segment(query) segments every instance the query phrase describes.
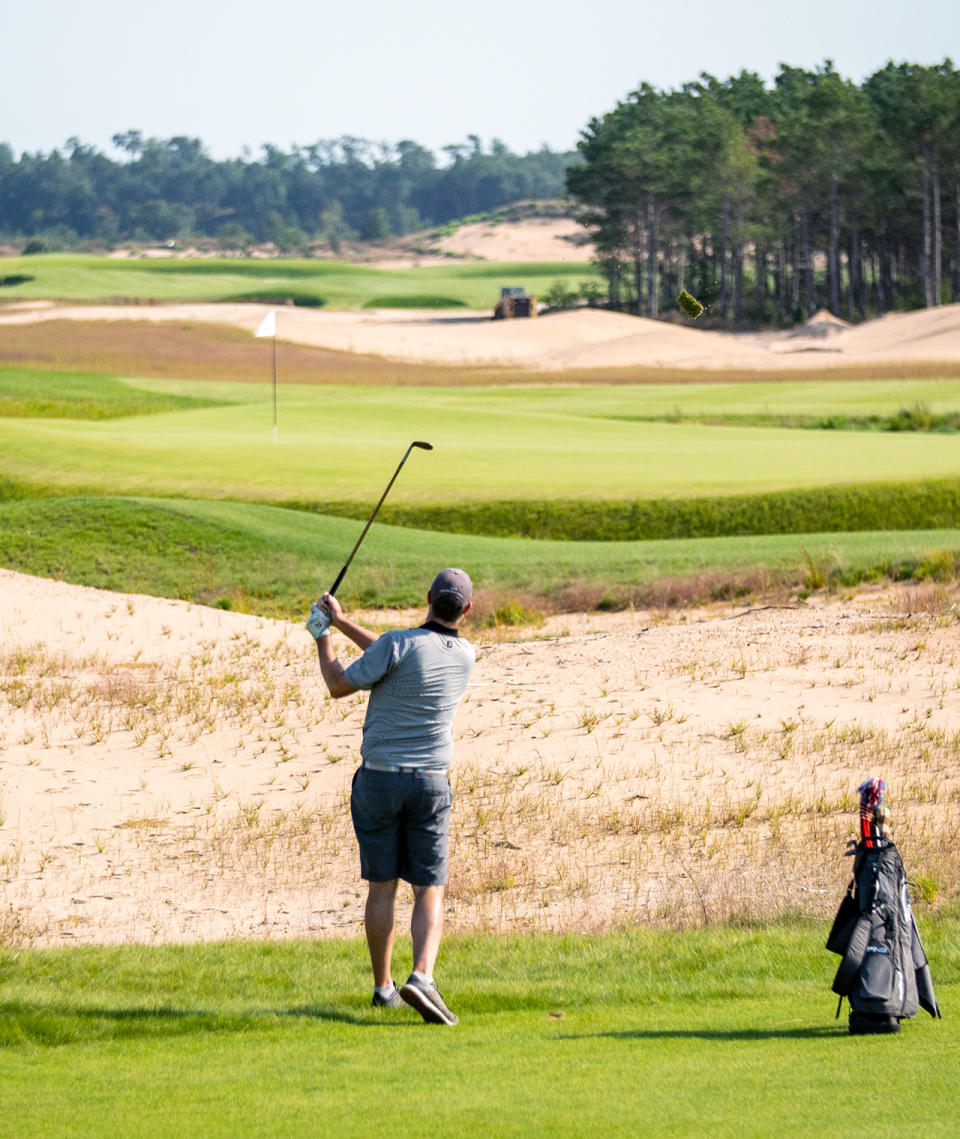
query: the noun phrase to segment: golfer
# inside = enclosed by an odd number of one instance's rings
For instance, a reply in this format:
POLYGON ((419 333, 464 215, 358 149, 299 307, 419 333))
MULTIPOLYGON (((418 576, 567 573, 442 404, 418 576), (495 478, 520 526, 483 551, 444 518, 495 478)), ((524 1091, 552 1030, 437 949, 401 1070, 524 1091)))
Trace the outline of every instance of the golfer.
POLYGON ((445 569, 436 576, 427 594, 428 611, 424 625, 374 636, 346 617, 335 597, 326 592, 312 608, 307 627, 317 640, 321 673, 332 698, 342 698, 360 690, 370 690, 361 746, 362 764, 352 779, 351 813, 360 851, 362 877, 369 882, 364 924, 374 977, 373 1007, 394 1008, 411 1005, 427 1023, 453 1025, 459 1020, 443 1001, 433 977, 443 926, 450 812, 453 799, 448 776, 453 750, 452 721, 476 660, 473 645, 458 636, 458 625, 471 606, 472 582, 462 569, 445 569), (410 883, 415 896, 412 915, 413 971, 398 991, 391 974, 397 886, 400 878, 410 883), (345 668, 337 660, 330 639, 331 624, 364 651, 362 656, 345 668))

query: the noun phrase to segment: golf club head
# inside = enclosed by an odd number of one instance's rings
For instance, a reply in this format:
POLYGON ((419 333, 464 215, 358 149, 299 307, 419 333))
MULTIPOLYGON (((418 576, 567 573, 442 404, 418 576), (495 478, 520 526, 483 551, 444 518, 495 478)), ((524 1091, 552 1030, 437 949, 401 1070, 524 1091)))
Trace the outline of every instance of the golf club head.
POLYGON ((411 446, 429 451, 434 449, 432 444, 428 442, 422 441, 414 441, 411 446))

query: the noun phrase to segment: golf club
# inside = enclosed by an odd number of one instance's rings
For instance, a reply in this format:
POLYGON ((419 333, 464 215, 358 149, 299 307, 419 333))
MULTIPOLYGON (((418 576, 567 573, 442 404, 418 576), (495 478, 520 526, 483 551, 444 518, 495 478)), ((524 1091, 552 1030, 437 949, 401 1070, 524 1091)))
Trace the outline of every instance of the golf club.
POLYGON ((370 516, 362 532, 329 592, 331 596, 335 594, 362 542, 412 450, 416 448, 429 451, 434 449, 431 443, 423 441, 415 441, 410 444, 381 497, 370 516))

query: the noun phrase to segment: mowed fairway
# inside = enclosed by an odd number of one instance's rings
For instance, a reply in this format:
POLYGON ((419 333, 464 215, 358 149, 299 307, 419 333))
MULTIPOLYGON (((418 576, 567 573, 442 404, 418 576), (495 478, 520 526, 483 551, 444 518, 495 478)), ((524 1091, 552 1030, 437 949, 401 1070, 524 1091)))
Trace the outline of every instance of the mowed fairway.
POLYGON ((427 273, 417 268, 384 270, 361 265, 319 261, 216 259, 174 260, 115 260, 94 256, 51 254, 2 260, 4 276, 25 278, 22 282, 2 289, 5 302, 39 298, 87 302, 104 300, 203 301, 239 301, 272 298, 279 302, 293 295, 300 304, 344 309, 393 306, 490 309, 502 278, 539 294, 558 279, 576 283, 598 277, 595 267, 579 262, 533 262, 508 266, 479 262, 432 265, 427 273))
MULTIPOLYGON (((456 992, 462 1023, 454 1030, 424 1026, 410 1009, 380 1014, 357 1002, 365 980, 362 945, 346 942, 77 950, 0 956, 0 1038, 3 1044, 4 1129, 18 1138, 100 1134, 106 1111, 115 1133, 165 1136, 410 1135, 694 1135, 855 1135, 863 1128, 863 1098, 850 1089, 884 1085, 883 1110, 901 1136, 953 1135, 960 1096, 954 1076, 960 1045, 956 1020, 931 1021, 924 1012, 895 1038, 848 1038, 828 988, 836 960, 823 950, 818 928, 789 925, 676 933, 625 931, 600 937, 452 938, 444 955, 445 975, 456 992)), ((934 924, 928 939, 939 966, 941 1003, 958 994, 955 921, 934 924)))

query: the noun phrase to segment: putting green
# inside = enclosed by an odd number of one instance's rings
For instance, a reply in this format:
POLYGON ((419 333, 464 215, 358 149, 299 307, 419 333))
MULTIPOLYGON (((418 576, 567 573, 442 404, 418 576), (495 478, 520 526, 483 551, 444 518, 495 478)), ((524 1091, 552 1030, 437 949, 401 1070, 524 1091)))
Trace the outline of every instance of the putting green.
MULTIPOLYGON (((949 434, 815 431, 632 421, 628 416, 646 405, 643 389, 518 390, 280 386, 280 443, 273 445, 270 386, 243 389, 244 404, 98 422, 43 419, 0 419, 0 475, 36 483, 108 493, 144 493, 274 501, 290 499, 371 503, 414 437, 435 443, 433 455, 414 455, 390 496, 394 504, 454 503, 458 501, 635 499, 706 496, 795 488, 960 476, 960 448, 949 434)), ((229 398, 237 386, 165 384, 166 390, 229 398)))

